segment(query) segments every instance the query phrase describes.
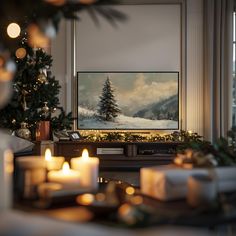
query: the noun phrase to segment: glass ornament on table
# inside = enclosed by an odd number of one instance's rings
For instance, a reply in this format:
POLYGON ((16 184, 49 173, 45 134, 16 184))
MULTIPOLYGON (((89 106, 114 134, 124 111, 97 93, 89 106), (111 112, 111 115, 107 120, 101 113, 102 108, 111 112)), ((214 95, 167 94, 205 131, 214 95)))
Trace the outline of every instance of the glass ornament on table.
POLYGON ((28 124, 26 122, 22 122, 21 124, 21 128, 17 130, 16 131, 16 135, 21 138, 28 140, 31 140, 31 132, 27 127, 28 124))

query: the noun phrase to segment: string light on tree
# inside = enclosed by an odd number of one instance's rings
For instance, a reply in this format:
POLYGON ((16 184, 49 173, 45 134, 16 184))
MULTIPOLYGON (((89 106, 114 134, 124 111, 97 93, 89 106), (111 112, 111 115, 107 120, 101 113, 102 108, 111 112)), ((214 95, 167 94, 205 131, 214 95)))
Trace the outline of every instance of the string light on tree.
POLYGON ((10 23, 7 27, 7 33, 10 38, 17 38, 20 34, 21 30, 20 26, 16 23, 10 23))

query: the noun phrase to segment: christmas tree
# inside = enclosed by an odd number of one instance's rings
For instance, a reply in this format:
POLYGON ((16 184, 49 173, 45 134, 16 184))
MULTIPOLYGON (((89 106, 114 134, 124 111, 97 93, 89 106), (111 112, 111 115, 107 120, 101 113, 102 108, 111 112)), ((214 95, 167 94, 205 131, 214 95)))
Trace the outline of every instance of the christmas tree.
POLYGON ((98 113, 102 119, 107 120, 105 121, 110 121, 114 120, 115 116, 116 118, 120 112, 121 112, 118 106, 114 96, 114 90, 112 87, 111 81, 110 80, 108 76, 104 84, 101 96, 100 97, 100 101, 98 105, 99 106, 98 113))
POLYGON ((21 45, 15 54, 15 59, 17 66, 17 71, 13 83, 13 93, 12 98, 8 105, 0 111, 0 127, 9 129, 14 131, 20 128, 22 122, 25 122, 30 130, 33 138, 34 140, 37 124, 40 121, 46 120, 50 121, 52 130, 70 129, 73 121, 72 118, 72 113, 66 114, 62 107, 59 106, 59 100, 58 96, 61 88, 58 81, 51 75, 52 57, 42 49, 38 48, 31 48, 24 39, 21 43, 21 45))

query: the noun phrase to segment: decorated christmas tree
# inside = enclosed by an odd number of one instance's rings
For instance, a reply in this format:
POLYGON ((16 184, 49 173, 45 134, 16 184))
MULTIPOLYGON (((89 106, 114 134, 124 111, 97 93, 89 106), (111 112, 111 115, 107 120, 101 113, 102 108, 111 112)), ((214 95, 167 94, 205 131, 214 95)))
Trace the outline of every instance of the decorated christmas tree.
POLYGON ((50 121, 50 126, 53 131, 66 129, 70 129, 72 122, 72 113, 66 114, 62 107, 59 106, 59 100, 58 96, 61 88, 58 81, 51 75, 52 57, 40 48, 31 48, 24 39, 21 43, 21 45, 15 54, 15 60, 17 65, 17 69, 13 83, 13 93, 12 98, 8 105, 0 111, 0 127, 9 129, 12 131, 18 130, 22 125, 22 123, 26 123, 27 127, 31 132, 32 140, 34 140, 37 126, 40 121, 50 121))
POLYGON ((117 117, 120 112, 121 112, 117 104, 116 100, 114 96, 114 90, 112 87, 111 81, 110 80, 108 76, 104 84, 101 96, 100 97, 100 101, 98 105, 99 107, 98 112, 101 118, 107 121, 111 121, 116 117, 117 117))

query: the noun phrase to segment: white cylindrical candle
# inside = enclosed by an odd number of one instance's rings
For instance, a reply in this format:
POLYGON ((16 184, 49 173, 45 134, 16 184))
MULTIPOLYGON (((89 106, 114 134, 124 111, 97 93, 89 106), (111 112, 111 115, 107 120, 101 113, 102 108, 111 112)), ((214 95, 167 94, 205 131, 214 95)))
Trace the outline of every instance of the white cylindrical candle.
POLYGON ((71 163, 72 169, 79 170, 81 176, 80 177, 80 182, 82 186, 87 187, 94 189, 97 189, 98 187, 98 174, 99 162, 99 158, 95 157, 89 157, 88 150, 86 149, 84 149, 82 155, 82 157, 73 158, 71 159, 71 163))
POLYGON ((48 174, 48 181, 51 182, 59 183, 69 185, 79 185, 80 181, 80 175, 79 171, 73 170, 71 170, 68 163, 66 162, 65 162, 62 169, 58 171, 50 171, 48 174))
POLYGON ((46 170, 46 163, 45 159, 41 156, 23 156, 18 158, 17 157, 16 162, 17 164, 20 169, 30 169, 45 168, 46 170))
POLYGON ((17 179, 16 178, 17 183, 14 184, 16 184, 16 188, 20 197, 22 197, 26 199, 33 199, 37 197, 37 194, 36 187, 40 184, 46 181, 46 163, 45 159, 41 156, 22 156, 24 157, 19 157, 16 159, 17 179))
POLYGON ((187 183, 188 190, 187 193, 187 201, 190 206, 194 207, 207 205, 209 204, 216 199, 217 193, 217 188, 216 181, 213 180, 210 176, 206 175, 195 174, 195 175, 189 177, 187 183))
POLYGON ((46 162, 47 170, 59 170, 61 169, 63 164, 65 160, 65 158, 61 156, 53 156, 51 155, 51 151, 50 149, 46 149, 45 154, 45 158, 46 162))
POLYGON ((12 179, 14 167, 13 162, 13 154, 11 150, 0 147, 0 189, 1 187, 0 194, 0 210, 5 210, 9 209, 12 205, 12 192, 13 188, 12 183, 12 179))

